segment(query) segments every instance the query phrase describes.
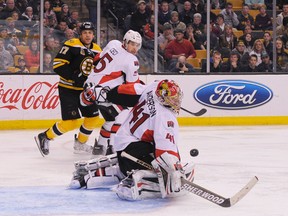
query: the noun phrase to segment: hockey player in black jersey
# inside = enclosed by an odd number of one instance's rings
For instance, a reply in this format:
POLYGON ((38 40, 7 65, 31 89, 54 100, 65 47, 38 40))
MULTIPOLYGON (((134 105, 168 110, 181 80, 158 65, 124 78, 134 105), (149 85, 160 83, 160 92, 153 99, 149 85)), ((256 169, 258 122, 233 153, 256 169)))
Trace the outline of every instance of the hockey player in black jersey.
POLYGON ((74 38, 66 41, 54 59, 53 69, 60 77, 58 87, 61 110, 62 120, 57 122, 52 127, 34 137, 40 151, 43 156, 49 154, 49 141, 67 132, 75 129, 78 127, 77 120, 84 116, 84 120, 79 130, 78 136, 75 136, 74 147, 74 153, 79 153, 83 152, 92 153, 92 146, 86 144, 90 134, 97 125, 97 121, 99 114, 97 105, 87 106, 85 107, 81 106, 79 96, 83 89, 83 85, 89 75, 93 69, 93 58, 102 51, 99 45, 93 42, 95 28, 91 22, 84 22, 80 28, 80 34, 79 38, 74 38))

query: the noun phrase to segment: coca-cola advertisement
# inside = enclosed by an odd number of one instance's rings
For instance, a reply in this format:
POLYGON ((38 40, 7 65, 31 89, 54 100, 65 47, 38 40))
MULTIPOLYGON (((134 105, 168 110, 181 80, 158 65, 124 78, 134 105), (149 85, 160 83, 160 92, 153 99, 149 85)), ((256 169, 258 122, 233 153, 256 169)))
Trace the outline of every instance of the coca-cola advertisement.
POLYGON ((59 78, 58 76, 24 76, 0 76, 0 112, 1 120, 38 119, 53 119, 61 117, 59 100, 58 91, 57 87, 59 78))

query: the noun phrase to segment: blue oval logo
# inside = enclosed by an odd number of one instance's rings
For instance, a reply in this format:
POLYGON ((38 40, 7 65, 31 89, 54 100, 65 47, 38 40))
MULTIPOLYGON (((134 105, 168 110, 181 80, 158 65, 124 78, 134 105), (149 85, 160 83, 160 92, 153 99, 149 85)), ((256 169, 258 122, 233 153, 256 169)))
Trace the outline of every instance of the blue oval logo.
POLYGON ((204 105, 215 108, 220 109, 235 110, 252 108, 263 105, 272 99, 273 95, 272 91, 266 86, 262 84, 250 81, 240 80, 223 80, 209 83, 202 86, 196 89, 194 96, 195 100, 204 105))

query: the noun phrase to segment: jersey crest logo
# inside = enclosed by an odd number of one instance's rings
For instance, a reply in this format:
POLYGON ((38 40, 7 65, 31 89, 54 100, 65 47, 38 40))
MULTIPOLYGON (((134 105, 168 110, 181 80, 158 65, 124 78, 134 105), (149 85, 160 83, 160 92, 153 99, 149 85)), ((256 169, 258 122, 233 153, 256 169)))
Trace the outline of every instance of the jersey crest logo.
POLYGON ((113 47, 110 51, 111 54, 113 55, 117 55, 118 53, 118 51, 114 48, 113 47))
POLYGON ((138 61, 134 61, 134 65, 137 66, 139 66, 139 62, 138 61))
POLYGON ((172 121, 167 121, 167 126, 173 128, 174 128, 174 122, 172 121))

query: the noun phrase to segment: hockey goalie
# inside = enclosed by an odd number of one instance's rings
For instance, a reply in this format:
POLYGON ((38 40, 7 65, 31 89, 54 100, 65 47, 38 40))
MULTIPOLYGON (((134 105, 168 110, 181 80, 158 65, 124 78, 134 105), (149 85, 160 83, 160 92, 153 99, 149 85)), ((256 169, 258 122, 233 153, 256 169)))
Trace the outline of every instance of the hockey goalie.
POLYGON ((116 153, 99 158, 86 161, 77 161, 75 164, 75 170, 71 181, 69 187, 73 189, 85 188, 89 189, 106 188, 111 188, 115 191, 119 198, 127 200, 139 200, 148 198, 171 197, 185 194, 187 191, 181 188, 181 179, 185 179, 192 182, 194 178, 194 164, 190 163, 182 165, 177 145, 179 133, 179 126, 176 118, 179 113, 183 96, 183 92, 177 83, 172 80, 156 81, 148 85, 136 84, 130 84, 121 85, 111 90, 111 94, 107 93, 110 102, 114 97, 116 101, 123 97, 127 98, 127 91, 132 90, 131 95, 140 95, 137 103, 132 109, 122 125, 115 135, 114 140, 114 148, 116 153))

